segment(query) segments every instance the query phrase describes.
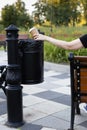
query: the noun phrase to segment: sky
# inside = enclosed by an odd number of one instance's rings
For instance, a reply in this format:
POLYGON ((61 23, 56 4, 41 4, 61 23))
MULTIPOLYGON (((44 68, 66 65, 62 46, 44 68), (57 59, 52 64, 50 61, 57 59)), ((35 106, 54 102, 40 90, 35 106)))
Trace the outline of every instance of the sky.
MULTIPOLYGON (((31 14, 34 9, 35 8, 31 5, 33 4, 38 1, 36 0, 22 0, 25 4, 25 8, 27 9, 30 14, 31 14)), ((10 5, 16 2, 18 0, 0 0, 0 13, 1 11, 1 10, 4 6, 8 4, 9 5, 10 5)))

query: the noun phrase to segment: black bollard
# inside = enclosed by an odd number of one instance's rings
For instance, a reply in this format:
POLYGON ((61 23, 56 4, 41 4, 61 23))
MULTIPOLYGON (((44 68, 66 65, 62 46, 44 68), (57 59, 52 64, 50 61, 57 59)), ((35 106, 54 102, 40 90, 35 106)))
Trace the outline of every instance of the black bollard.
POLYGON ((6 88, 7 102, 7 113, 8 119, 6 123, 7 126, 14 127, 18 127, 24 124, 23 120, 22 99, 22 86, 20 85, 21 83, 21 73, 20 62, 20 58, 18 50, 18 31, 19 31, 17 27, 15 25, 11 25, 6 28, 6 32, 7 40, 6 38, 7 44, 7 50, 8 62, 7 71, 6 80, 7 84, 6 88))

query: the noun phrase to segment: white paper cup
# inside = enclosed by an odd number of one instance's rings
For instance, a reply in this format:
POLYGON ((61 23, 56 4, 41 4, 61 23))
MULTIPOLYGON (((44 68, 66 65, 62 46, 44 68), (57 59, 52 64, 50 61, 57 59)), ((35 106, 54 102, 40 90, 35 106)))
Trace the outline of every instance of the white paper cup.
POLYGON ((29 32, 30 33, 33 38, 35 36, 33 35, 39 34, 38 30, 34 27, 30 29, 29 32))

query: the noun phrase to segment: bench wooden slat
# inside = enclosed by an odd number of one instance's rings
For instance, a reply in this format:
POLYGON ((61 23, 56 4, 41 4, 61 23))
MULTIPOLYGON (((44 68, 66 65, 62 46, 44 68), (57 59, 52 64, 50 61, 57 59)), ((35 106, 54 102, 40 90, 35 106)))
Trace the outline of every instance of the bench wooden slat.
MULTIPOLYGON (((28 34, 19 34, 18 39, 28 39, 29 38, 28 34)), ((4 34, 0 34, 0 41, 5 41, 6 39, 6 35, 4 34)))
POLYGON ((19 39, 28 39, 29 38, 28 34, 20 34, 18 38, 19 39))

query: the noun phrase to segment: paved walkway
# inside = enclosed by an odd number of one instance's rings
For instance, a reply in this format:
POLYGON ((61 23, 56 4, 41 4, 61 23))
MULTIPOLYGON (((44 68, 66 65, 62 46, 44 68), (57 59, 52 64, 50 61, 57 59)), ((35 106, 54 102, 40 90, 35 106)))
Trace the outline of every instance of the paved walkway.
MULTIPOLYGON (((67 65, 56 64, 45 62, 44 63, 44 82, 40 84, 32 85, 23 85, 23 116, 25 123, 24 125, 19 128, 10 128, 5 125, 5 123, 7 120, 7 112, 6 97, 3 92, 4 91, 0 90, 0 129, 3 130, 67 130, 70 126, 70 98, 71 100, 70 93, 70 73, 69 66, 67 65)), ((75 118, 75 130, 87 130, 87 115, 83 113, 80 116, 76 115, 75 118)), ((7 56, 6 52, 2 52, 4 51, 0 52, 0 65, 5 64, 6 64, 7 60, 7 56)))

